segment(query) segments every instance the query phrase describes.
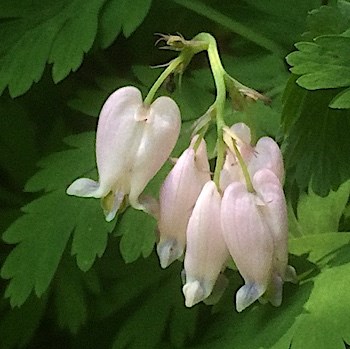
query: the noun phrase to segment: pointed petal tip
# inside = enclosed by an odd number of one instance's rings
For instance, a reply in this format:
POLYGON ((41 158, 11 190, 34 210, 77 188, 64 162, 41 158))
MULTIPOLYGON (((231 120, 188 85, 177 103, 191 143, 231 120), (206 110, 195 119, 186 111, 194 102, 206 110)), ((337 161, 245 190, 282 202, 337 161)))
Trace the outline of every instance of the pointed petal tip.
POLYGON ((272 282, 269 288, 265 294, 267 294, 267 299, 273 306, 278 307, 282 304, 283 286, 283 282, 282 278, 278 275, 274 275, 272 279, 272 282))
POLYGON ((185 297, 185 303, 186 307, 191 307, 200 302, 205 298, 204 293, 204 291, 199 282, 198 280, 187 283, 183 286, 183 293, 185 297))
POLYGON ((290 282, 296 284, 299 282, 297 274, 295 268, 289 265, 287 265, 284 278, 284 281, 290 282))
POLYGON ((174 239, 169 239, 171 240, 166 240, 157 244, 157 252, 159 259, 161 267, 164 269, 166 268, 176 260, 181 257, 183 253, 183 248, 177 244, 179 243, 174 239))
POLYGON ((97 198, 101 197, 100 194, 100 187, 99 183, 93 180, 86 178, 80 178, 76 180, 66 189, 66 193, 69 195, 81 197, 93 197, 97 198))
POLYGON ((246 284, 239 289, 236 294, 236 311, 241 312, 252 304, 261 297, 264 293, 266 289, 266 287, 255 284, 246 284))
POLYGON ((110 192, 109 194, 101 199, 101 205, 104 211, 105 217, 106 222, 111 222, 115 217, 123 201, 124 197, 124 193, 120 192, 115 192, 117 193, 110 192))
POLYGON ((116 212, 105 212, 105 219, 107 222, 111 222, 115 217, 116 216, 116 212))

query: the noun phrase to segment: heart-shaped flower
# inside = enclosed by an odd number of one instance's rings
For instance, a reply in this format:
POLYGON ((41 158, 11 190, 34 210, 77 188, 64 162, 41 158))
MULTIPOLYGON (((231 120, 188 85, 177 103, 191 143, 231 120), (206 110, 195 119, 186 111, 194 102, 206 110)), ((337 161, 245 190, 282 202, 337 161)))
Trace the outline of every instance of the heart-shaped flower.
POLYGON ((67 190, 67 194, 84 197, 101 198, 107 221, 111 221, 120 207, 125 195, 128 195, 130 204, 135 208, 147 210, 147 208, 139 202, 139 196, 149 182, 165 162, 175 145, 179 135, 181 121, 179 108, 170 97, 159 97, 149 106, 143 103, 141 92, 135 87, 129 86, 118 89, 106 101, 100 113, 96 138, 96 156, 99 178, 98 182, 85 178, 78 179, 71 184, 67 190))

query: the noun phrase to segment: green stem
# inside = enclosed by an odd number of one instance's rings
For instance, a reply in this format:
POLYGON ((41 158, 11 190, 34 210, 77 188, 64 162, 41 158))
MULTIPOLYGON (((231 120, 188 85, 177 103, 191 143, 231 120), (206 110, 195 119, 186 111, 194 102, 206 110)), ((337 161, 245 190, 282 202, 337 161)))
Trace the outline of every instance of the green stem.
POLYGON ((144 104, 149 105, 151 104, 153 100, 156 93, 168 76, 172 73, 177 70, 181 74, 190 62, 194 55, 202 51, 207 50, 208 45, 207 42, 201 42, 196 35, 191 41, 183 41, 184 47, 178 57, 171 61, 167 68, 165 69, 155 82, 149 91, 144 101, 144 104), (181 66, 181 69, 178 67, 181 66))
POLYGON ((178 57, 171 61, 169 65, 162 73, 155 82, 149 91, 145 99, 144 100, 144 104, 149 105, 151 104, 157 91, 164 82, 169 75, 181 64, 183 59, 182 58, 180 54, 178 57))
POLYGON ((222 65, 218 51, 216 42, 215 38, 211 35, 207 33, 202 33, 197 35, 197 40, 202 40, 208 43, 207 51, 210 65, 216 87, 216 99, 214 103, 215 107, 216 114, 217 134, 217 157, 213 180, 219 189, 220 174, 224 164, 226 147, 223 138, 223 127, 225 126, 224 115, 224 110, 226 98, 226 87, 224 77, 226 73, 222 65))
POLYGON ((248 169, 240 152, 237 146, 235 141, 233 139, 233 147, 237 158, 243 173, 245 179, 248 192, 253 193, 255 192, 250 176, 248 169))

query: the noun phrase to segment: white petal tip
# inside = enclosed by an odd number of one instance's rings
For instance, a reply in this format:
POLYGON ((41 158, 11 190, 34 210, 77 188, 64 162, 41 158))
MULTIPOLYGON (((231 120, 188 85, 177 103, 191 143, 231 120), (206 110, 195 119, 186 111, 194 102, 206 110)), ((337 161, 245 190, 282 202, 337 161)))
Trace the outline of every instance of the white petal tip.
POLYGON ((70 195, 81 197, 93 197, 97 198, 102 196, 99 196, 99 187, 100 189, 99 183, 90 179, 84 178, 80 178, 76 180, 67 188, 66 192, 69 196, 70 195))
POLYGON ((177 241, 175 239, 172 239, 168 240, 163 241, 165 242, 160 242, 157 246, 157 253, 159 258, 160 264, 163 269, 167 268, 169 265, 182 256, 183 252, 184 249, 180 246, 179 246, 177 241))
POLYGON ((270 286, 268 291, 265 293, 268 293, 268 300, 273 306, 278 307, 280 306, 282 302, 283 286, 283 281, 281 277, 277 275, 275 275, 270 286))
POLYGON ((191 307, 200 302, 205 298, 204 291, 199 282, 198 281, 194 281, 189 283, 188 283, 183 286, 183 293, 185 297, 185 303, 186 307, 191 307))
POLYGON ((295 268, 289 265, 286 268, 284 279, 284 281, 290 282, 295 284, 298 283, 298 279, 297 274, 295 268))
POLYGON ((118 192, 114 194, 111 191, 110 194, 105 197, 101 199, 101 205, 104 209, 105 219, 107 222, 111 222, 115 217, 122 203, 124 198, 124 194, 122 192, 118 192))
POLYGON ((239 289, 236 294, 236 308, 238 312, 241 312, 261 297, 264 293, 266 289, 265 287, 255 284, 246 284, 239 289))
POLYGON ((115 217, 116 215, 116 211, 112 212, 110 212, 106 213, 105 211, 105 219, 107 222, 111 222, 115 217))

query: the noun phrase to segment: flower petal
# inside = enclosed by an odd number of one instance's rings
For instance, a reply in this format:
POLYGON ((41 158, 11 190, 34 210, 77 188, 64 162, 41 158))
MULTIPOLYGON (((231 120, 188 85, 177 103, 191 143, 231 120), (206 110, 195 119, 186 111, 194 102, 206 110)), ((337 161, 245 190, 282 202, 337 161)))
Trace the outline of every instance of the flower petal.
POLYGON ((246 308, 252 304, 261 297, 264 293, 266 289, 267 288, 262 285, 257 283, 247 283, 239 289, 236 294, 236 310, 239 312, 243 311, 246 308))
POLYGON ((101 199, 101 205, 104 211, 106 221, 109 222, 113 220, 123 201, 124 197, 124 193, 120 192, 115 192, 117 193, 110 192, 109 194, 101 199))
POLYGON ((205 142, 202 141, 196 153, 192 147, 185 150, 177 161, 175 165, 166 178, 160 190, 160 209, 159 214, 158 227, 160 234, 160 239, 157 249, 162 268, 166 267, 181 256, 184 250, 186 242, 186 230, 189 219, 196 201, 205 182, 210 181, 209 167, 206 150, 205 142))
POLYGON ((186 284, 183 289, 186 300, 186 305, 198 303, 210 295, 217 279, 228 257, 228 253, 225 242, 222 235, 221 228, 220 217, 221 197, 213 181, 209 181, 204 186, 198 198, 189 221, 187 229, 187 244, 184 262, 184 266, 186 278, 186 284), (188 295, 186 285, 195 283, 197 281, 201 287, 201 298, 197 292, 197 298, 192 298, 192 292, 188 295), (191 301, 187 301, 189 295, 191 301))
POLYGON ((184 244, 183 244, 178 240, 174 238, 166 238, 168 239, 164 239, 158 243, 157 248, 157 252, 160 262, 161 267, 164 269, 168 267, 169 265, 182 256, 184 249, 184 244))
POLYGON ((237 310, 240 311, 260 297, 265 291, 270 281, 273 264, 273 254, 274 242, 268 227, 264 220, 259 207, 256 203, 257 198, 255 194, 249 193, 243 183, 236 182, 229 185, 225 191, 222 201, 221 216, 223 235, 231 255, 246 284, 237 294, 237 310))
POLYGON ((252 177, 259 170, 265 168, 271 170, 278 178, 281 183, 283 183, 284 177, 284 168, 282 154, 280 149, 278 145, 271 137, 267 137, 260 138, 255 147, 254 157, 253 155, 248 165, 248 169, 252 177))
POLYGON ((68 195, 72 195, 80 197, 88 197, 101 198, 104 194, 101 190, 98 182, 95 181, 87 178, 81 178, 76 180, 67 188, 66 192, 68 195))
POLYGON ((106 194, 110 191, 114 191, 122 189, 123 192, 129 192, 130 188, 129 179, 135 156, 142 135, 144 122, 135 120, 137 115, 142 106, 142 99, 141 92, 135 87, 129 86, 121 88, 116 91, 108 98, 103 107, 100 114, 97 130, 96 141, 96 157, 99 176, 99 180, 101 187, 105 188, 106 194))
POLYGON ((287 207, 284 194, 281 183, 275 174, 267 168, 257 171, 253 178, 253 185, 258 195, 265 204, 259 207, 266 223, 273 237, 274 243, 274 266, 280 276, 284 279, 288 260, 288 230, 287 207))
POLYGON ((158 97, 149 108, 147 112, 147 117, 143 122, 143 130, 131 171, 131 184, 129 198, 130 204, 137 209, 145 209, 138 201, 138 198, 148 183, 160 169, 168 158, 176 143, 179 135, 181 124, 180 112, 176 103, 170 97, 158 97))
POLYGON ((191 307, 206 298, 204 294, 205 292, 203 288, 198 280, 193 281, 185 284, 182 289, 185 296, 185 303, 186 307, 191 307))

